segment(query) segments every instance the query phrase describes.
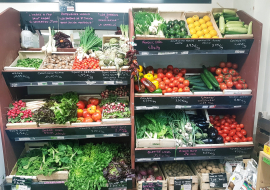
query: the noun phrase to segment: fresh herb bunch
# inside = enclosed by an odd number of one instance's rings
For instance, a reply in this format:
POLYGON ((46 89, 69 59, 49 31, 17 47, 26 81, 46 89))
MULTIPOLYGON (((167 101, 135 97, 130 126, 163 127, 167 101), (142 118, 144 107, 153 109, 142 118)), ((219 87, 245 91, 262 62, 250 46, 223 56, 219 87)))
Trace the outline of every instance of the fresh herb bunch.
POLYGON ((39 68, 42 63, 42 59, 36 58, 27 58, 25 59, 19 59, 17 62, 16 68, 17 67, 33 67, 37 69, 39 68))
POLYGON ((40 123, 54 123, 55 114, 54 113, 52 109, 51 108, 54 104, 57 101, 53 100, 47 100, 45 104, 39 109, 35 111, 34 112, 33 118, 34 120, 37 124, 39 126, 40 123))
POLYGON ((99 50, 102 46, 102 40, 95 34, 95 30, 91 27, 86 27, 85 30, 79 33, 80 39, 80 45, 85 53, 89 50, 99 50))

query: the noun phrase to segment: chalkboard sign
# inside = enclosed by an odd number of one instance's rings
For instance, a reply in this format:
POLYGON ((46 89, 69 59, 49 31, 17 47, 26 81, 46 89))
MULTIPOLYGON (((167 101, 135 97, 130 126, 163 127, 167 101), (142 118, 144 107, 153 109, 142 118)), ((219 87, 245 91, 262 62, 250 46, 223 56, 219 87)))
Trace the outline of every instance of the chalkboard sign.
POLYGON ((205 39, 201 40, 187 39, 182 39, 152 40, 135 40, 136 45, 137 43, 136 50, 140 51, 140 55, 149 55, 153 54, 164 55, 169 54, 179 54, 202 53, 212 53, 216 52, 223 53, 228 53, 227 50, 233 50, 229 52, 232 54, 243 54, 248 53, 253 43, 254 39, 205 39))
POLYGON ((191 190, 192 188, 192 179, 174 179, 174 190, 191 190))
MULTIPOLYGON (((28 21, 38 30, 46 30, 50 27, 55 29, 66 30, 78 30, 83 29, 88 26, 93 28, 97 30, 115 30, 122 24, 128 25, 128 13, 110 13, 100 12, 102 13, 94 12, 20 12, 22 22, 28 21)), ((21 23, 22 25, 25 23, 21 23)))
POLYGON ((122 181, 118 182, 114 182, 116 183, 109 182, 108 185, 108 189, 111 190, 126 190, 127 188, 127 181, 122 181))
POLYGON ((162 182, 143 182, 142 185, 142 190, 162 190, 162 182))
POLYGON ((130 83, 130 72, 124 71, 121 72, 119 78, 116 71, 36 71, 32 72, 2 72, 4 77, 7 84, 13 87, 20 86, 35 86, 58 85, 70 85, 75 84, 96 85, 121 85, 121 84, 125 85, 130 83))
POLYGON ((226 173, 220 173, 216 174, 212 173, 209 173, 209 182, 210 188, 226 188, 227 186, 227 177, 226 173))

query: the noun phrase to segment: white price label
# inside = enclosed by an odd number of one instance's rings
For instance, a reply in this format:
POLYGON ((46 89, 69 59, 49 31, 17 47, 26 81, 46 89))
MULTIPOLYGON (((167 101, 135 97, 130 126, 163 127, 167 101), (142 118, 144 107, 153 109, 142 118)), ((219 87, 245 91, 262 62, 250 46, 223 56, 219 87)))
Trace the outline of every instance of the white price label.
POLYGON ((47 85, 47 82, 38 82, 39 87, 40 86, 47 85))
POLYGON ((180 53, 182 54, 189 54, 189 51, 184 51, 182 52, 180 53))
POLYGON ((29 138, 19 138, 19 141, 29 141, 31 139, 29 138))
POLYGON ((95 135, 86 135, 86 138, 95 138, 95 135))
POLYGON ((215 183, 210 183, 210 187, 215 187, 215 183))
POLYGON ((103 134, 104 137, 113 137, 115 135, 113 134, 103 134))
POLYGON ((114 84, 114 81, 104 81, 104 84, 114 84))
POLYGON ((17 185, 16 188, 18 190, 28 190, 28 187, 24 185, 17 185))
POLYGON ((64 139, 64 136, 57 136, 59 137, 55 137, 58 139, 64 139))

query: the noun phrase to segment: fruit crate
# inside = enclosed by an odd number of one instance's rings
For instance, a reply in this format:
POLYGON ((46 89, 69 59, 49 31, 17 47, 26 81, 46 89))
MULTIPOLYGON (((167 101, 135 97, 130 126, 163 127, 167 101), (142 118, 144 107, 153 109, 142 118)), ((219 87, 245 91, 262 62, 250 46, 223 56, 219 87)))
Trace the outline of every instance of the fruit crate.
MULTIPOLYGON (((199 186, 200 190, 213 190, 218 189, 216 188, 210 188, 209 177, 209 173, 199 173, 196 169, 195 165, 194 164, 194 160, 193 162, 189 161, 189 165, 191 169, 194 173, 194 174, 198 176, 199 182, 199 186)), ((226 173, 227 179, 227 184, 229 180, 231 176, 231 174, 230 173, 226 173)), ((224 190, 225 188, 217 188, 220 189, 220 190, 222 189, 224 190)))
POLYGON ((158 183, 158 182, 162 183, 162 188, 160 187, 157 189, 166 190, 167 190, 167 181, 164 176, 161 169, 158 164, 156 164, 158 168, 158 172, 154 173, 155 178, 156 177, 158 176, 162 176, 163 180, 146 181, 137 181, 137 190, 141 190, 146 189, 149 189, 144 187, 143 189, 143 186, 147 184, 158 183))
MULTIPOLYGON (((204 16, 209 16, 210 18, 211 23, 212 21, 212 25, 214 29, 215 30, 216 30, 218 38, 222 38, 222 36, 217 25, 211 12, 207 11, 208 12, 185 12, 184 17, 185 15, 185 20, 187 20, 187 18, 192 17, 195 15, 196 15, 200 18, 202 18, 204 16)), ((189 28, 187 28, 190 34, 191 34, 189 28)), ((204 37, 203 39, 205 39, 204 37)))
MULTIPOLYGON (((16 176, 17 177, 28 178, 32 179, 33 182, 44 181, 56 181, 54 180, 61 181, 66 181, 68 178, 68 171, 58 171, 49 176, 40 175, 34 176, 22 176, 16 175, 17 169, 17 163, 16 163, 11 172, 6 178, 6 182, 8 183, 12 183, 12 178, 16 176)), ((30 143, 25 143, 25 147, 20 156, 20 158, 24 156, 25 154, 31 150, 40 148, 44 146, 44 145, 48 145, 48 142, 32 142, 30 143)))
MULTIPOLYGON (((223 38, 236 39, 249 39, 253 38, 253 34, 227 34, 223 36, 225 37, 223 38)), ((217 8, 213 8, 212 11, 212 15, 213 13, 222 12, 224 8, 217 8)), ((227 9, 237 11, 237 9, 227 8, 224 9, 227 9)), ((237 14, 236 12, 236 17, 240 17, 237 14)), ((241 18, 239 18, 239 21, 241 21, 241 18)), ((250 23, 246 23, 244 24, 248 24, 250 23)))
MULTIPOLYGON (((44 60, 45 56, 45 53, 41 51, 19 51, 18 54, 19 54, 17 58, 14 60, 10 66, 4 67, 4 70, 36 70, 36 68, 26 67, 16 67, 17 63, 19 59, 34 58, 39 58, 43 60, 44 60)), ((42 65, 41 63, 40 67, 42 65)))
POLYGON ((166 172, 165 164, 168 163, 170 164, 173 163, 173 162, 162 162, 161 164, 161 168, 163 172, 163 174, 164 174, 167 181, 168 186, 168 190, 174 190, 174 186, 175 182, 174 180, 181 179, 189 179, 193 181, 191 181, 192 185, 191 183, 192 187, 191 190, 198 190, 198 176, 194 174, 190 168, 185 161, 180 161, 178 162, 174 162, 175 163, 181 163, 186 165, 188 170, 189 170, 190 174, 192 174, 193 175, 181 176, 169 176, 167 170, 166 172))

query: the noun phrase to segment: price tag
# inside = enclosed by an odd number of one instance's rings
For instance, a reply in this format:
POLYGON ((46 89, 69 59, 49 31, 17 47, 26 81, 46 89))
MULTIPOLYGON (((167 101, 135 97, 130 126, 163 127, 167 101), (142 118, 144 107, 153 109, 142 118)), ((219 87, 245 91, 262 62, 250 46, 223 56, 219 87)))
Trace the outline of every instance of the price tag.
POLYGON ((38 82, 38 85, 41 86, 47 85, 47 82, 38 82))
POLYGON ((108 184, 108 189, 111 190, 126 190, 127 188, 127 181, 119 181, 121 182, 109 183, 108 184))
POLYGON ((114 81, 104 81, 104 84, 114 84, 114 81))
POLYGON ((30 141, 32 139, 28 138, 18 138, 20 142, 21 141, 30 141))
POLYGON ((64 85, 64 82, 52 82, 52 85, 64 85))
POLYGON ((155 190, 162 190, 162 182, 143 182, 142 185, 142 190, 150 190, 148 189, 155 190))
POLYGON ((31 190, 32 179, 28 179, 19 177, 13 177, 12 180, 11 190, 31 190))
POLYGON ((192 179, 174 179, 174 190, 191 190, 192 188, 192 179))
POLYGON ((219 173, 217 174, 209 173, 209 180, 210 188, 223 188, 227 187, 227 178, 226 173, 219 173))
POLYGON ((86 135, 86 138, 95 138, 95 135, 86 135))

